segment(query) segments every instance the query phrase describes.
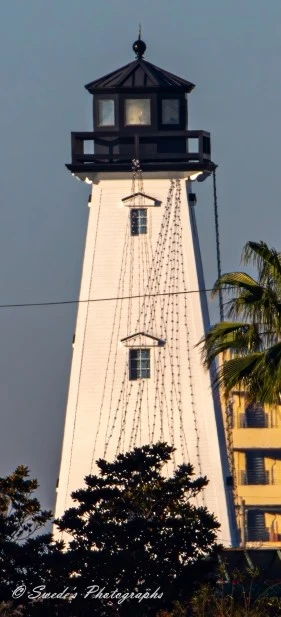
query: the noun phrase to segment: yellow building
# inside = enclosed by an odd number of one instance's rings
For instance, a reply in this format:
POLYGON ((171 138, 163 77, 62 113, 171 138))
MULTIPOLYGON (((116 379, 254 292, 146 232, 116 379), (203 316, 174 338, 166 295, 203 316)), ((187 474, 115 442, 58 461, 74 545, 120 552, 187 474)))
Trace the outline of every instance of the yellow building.
POLYGON ((230 464, 232 471, 233 490, 236 507, 237 522, 240 533, 240 542, 242 546, 261 546, 276 547, 281 546, 281 407, 264 406, 257 404, 251 404, 244 393, 233 391, 227 404, 223 404, 224 414, 224 420, 230 464))

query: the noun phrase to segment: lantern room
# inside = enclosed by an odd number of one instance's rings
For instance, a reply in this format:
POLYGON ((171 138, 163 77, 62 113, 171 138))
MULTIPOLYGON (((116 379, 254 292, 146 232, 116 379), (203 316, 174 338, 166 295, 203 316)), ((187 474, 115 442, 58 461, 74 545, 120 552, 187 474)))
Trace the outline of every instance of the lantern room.
POLYGON ((154 65, 144 59, 146 44, 140 38, 133 44, 136 60, 86 85, 86 89, 93 97, 93 133, 78 132, 72 133, 72 164, 66 166, 80 177, 88 172, 129 171, 133 159, 140 160, 143 171, 178 171, 211 172, 215 167, 211 160, 210 134, 205 131, 188 131, 188 95, 195 86, 186 80, 154 65))

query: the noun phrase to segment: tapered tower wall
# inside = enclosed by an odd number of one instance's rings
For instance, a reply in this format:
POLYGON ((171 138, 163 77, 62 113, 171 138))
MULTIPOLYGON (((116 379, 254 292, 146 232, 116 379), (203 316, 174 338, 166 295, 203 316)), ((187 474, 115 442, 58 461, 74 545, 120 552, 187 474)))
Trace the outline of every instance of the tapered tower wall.
POLYGON ((225 481, 227 473, 224 438, 220 425, 220 415, 213 398, 209 373, 203 369, 199 349, 196 345, 204 333, 208 318, 205 294, 199 291, 204 285, 193 206, 188 203, 188 183, 183 179, 174 180, 167 171, 164 178, 123 178, 105 179, 93 184, 72 363, 56 509, 57 518, 72 504, 71 492, 82 487, 85 476, 96 471, 95 461, 100 458, 111 460, 120 452, 125 452, 135 446, 164 441, 177 447, 175 456, 167 472, 172 473, 174 466, 182 462, 191 462, 197 475, 207 475, 209 483, 202 496, 198 496, 197 505, 204 505, 216 515, 221 525, 221 541, 228 546, 232 544, 225 481), (130 379, 130 352, 133 348, 149 350, 150 376, 142 379, 130 379), (147 233, 131 235, 131 209, 145 209, 147 214, 147 233))

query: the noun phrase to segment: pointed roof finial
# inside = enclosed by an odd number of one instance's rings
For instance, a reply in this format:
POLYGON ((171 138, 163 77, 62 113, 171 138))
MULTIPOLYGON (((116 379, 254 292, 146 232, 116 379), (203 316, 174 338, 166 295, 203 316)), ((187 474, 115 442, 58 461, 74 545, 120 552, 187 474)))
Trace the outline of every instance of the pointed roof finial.
POLYGON ((139 29, 138 40, 134 42, 132 47, 136 54, 136 58, 138 59, 142 59, 146 49, 146 45, 144 41, 141 38, 141 22, 139 25, 139 29))

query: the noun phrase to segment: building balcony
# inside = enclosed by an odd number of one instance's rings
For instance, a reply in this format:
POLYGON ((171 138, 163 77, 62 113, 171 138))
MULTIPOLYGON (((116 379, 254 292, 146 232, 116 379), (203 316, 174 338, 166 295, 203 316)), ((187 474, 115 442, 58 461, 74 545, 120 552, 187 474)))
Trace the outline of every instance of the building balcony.
MULTIPOLYGON (((275 479, 272 474, 271 475, 268 469, 258 474, 254 471, 250 471, 242 470, 239 475, 239 485, 263 485, 274 484, 275 479)), ((281 477, 279 482, 281 485, 281 477)))
POLYGON ((239 413, 237 419, 236 428, 275 428, 275 425, 273 423, 273 419, 268 414, 264 413, 255 416, 249 417, 249 415, 245 413, 239 413))
POLYGON ((253 528, 249 526, 246 530, 246 541, 248 545, 252 543, 261 542, 264 544, 266 543, 269 546, 273 546, 277 544, 280 545, 281 543, 281 534, 271 528, 265 528, 260 530, 255 527, 253 528))
POLYGON ((269 529, 267 528, 262 529, 258 529, 255 527, 247 527, 246 530, 246 538, 245 538, 247 542, 265 542, 274 541, 278 542, 278 537, 275 541, 273 534, 271 534, 269 529))
POLYGON ((71 133, 72 147, 72 163, 66 167, 72 172, 127 171, 131 169, 133 159, 140 160, 142 171, 183 170, 212 172, 215 166, 211 161, 210 133, 203 131, 176 130, 151 132, 143 129, 137 132, 122 134, 116 131, 103 130, 92 132, 75 132, 71 133))
POLYGON ((281 427, 276 428, 234 428, 232 432, 233 446, 235 450, 261 449, 272 450, 281 450, 281 427))
POLYGON ((280 506, 281 494, 281 473, 275 472, 274 474, 274 469, 266 470, 258 475, 253 471, 240 471, 237 475, 237 491, 238 497, 244 499, 247 505, 252 506, 258 506, 266 504, 269 506, 280 506))

